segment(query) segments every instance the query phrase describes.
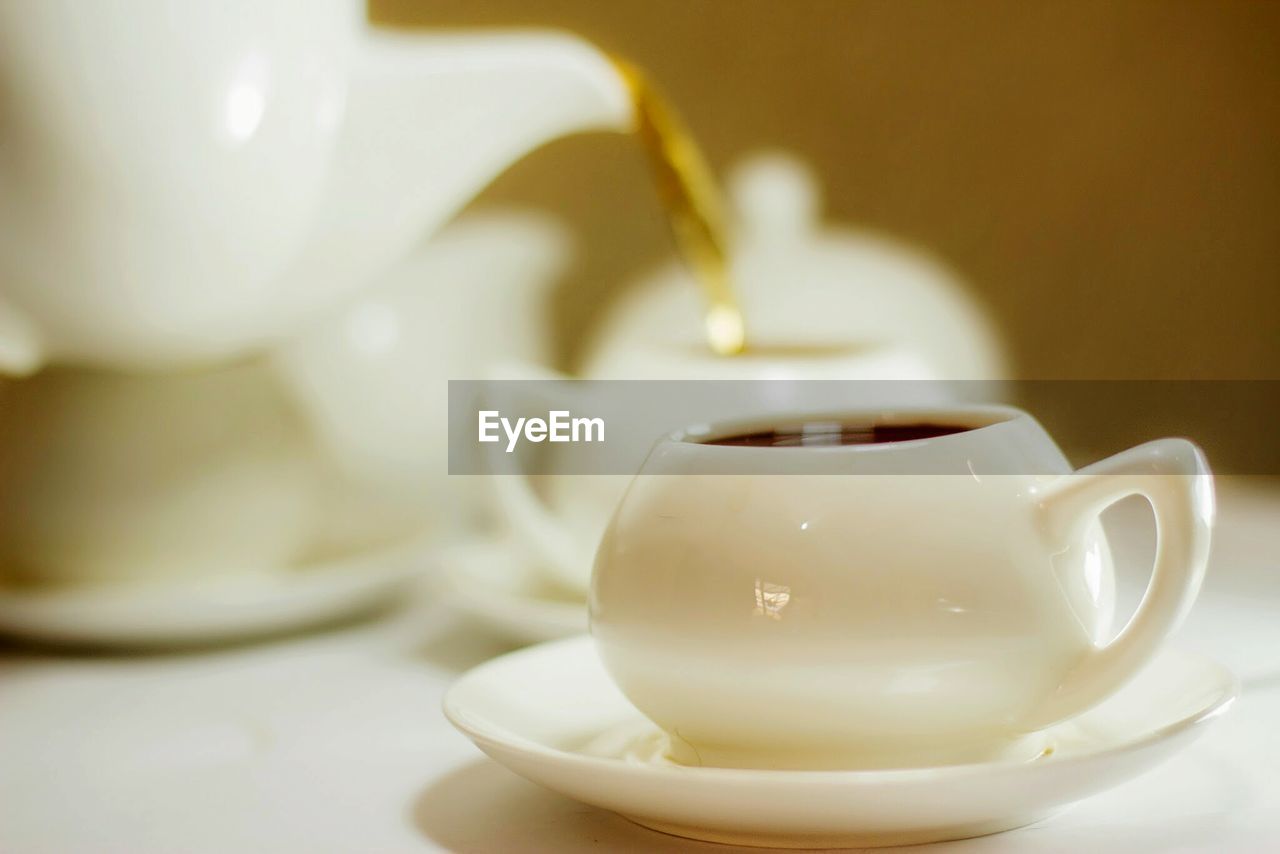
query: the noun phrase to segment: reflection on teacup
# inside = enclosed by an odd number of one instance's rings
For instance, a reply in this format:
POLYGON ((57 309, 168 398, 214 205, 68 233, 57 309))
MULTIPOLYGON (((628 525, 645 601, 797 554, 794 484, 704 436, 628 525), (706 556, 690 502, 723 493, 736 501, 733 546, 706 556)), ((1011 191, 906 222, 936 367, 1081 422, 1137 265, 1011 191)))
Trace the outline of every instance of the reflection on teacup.
POLYGON ((607 668, 629 700, 670 734, 673 758, 688 764, 769 768, 887 767, 968 761, 1036 747, 1024 736, 1083 711, 1117 689, 1145 664, 1194 601, 1204 570, 1213 515, 1212 477, 1199 450, 1183 439, 1156 440, 1075 472, 1049 436, 1028 414, 1000 406, 889 413, 844 413, 800 423, 772 419, 676 434, 658 443, 624 497, 599 547, 590 596, 591 627, 607 668), (1105 507, 1131 493, 1144 495, 1153 506, 1160 535, 1150 588, 1131 621, 1114 640, 1103 645, 1113 610, 1112 567, 1097 516, 1105 507))

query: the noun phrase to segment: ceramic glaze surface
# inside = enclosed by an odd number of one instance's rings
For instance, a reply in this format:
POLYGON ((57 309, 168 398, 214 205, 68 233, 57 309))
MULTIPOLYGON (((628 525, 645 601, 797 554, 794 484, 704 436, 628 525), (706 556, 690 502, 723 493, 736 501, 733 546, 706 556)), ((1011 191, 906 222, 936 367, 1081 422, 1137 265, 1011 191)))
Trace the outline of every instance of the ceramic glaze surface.
POLYGON ((363 1, 232 0, 228 2, 43 0, 0 4, 0 330, 0 371, 26 373, 51 360, 151 368, 228 358, 275 341, 362 286, 458 209, 509 163, 548 139, 580 129, 627 129, 632 116, 628 92, 608 59, 571 36, 531 32, 502 34, 380 33, 365 25, 363 1))
POLYGON ((1119 456, 1110 475, 1076 474, 1036 421, 1012 409, 877 416, 892 421, 987 425, 953 435, 903 443, 819 448, 754 448, 705 445, 678 436, 657 446, 622 502, 599 548, 590 598, 593 631, 606 666, 631 701, 672 736, 674 757, 688 764, 746 767, 872 767, 968 761, 989 751, 1034 750, 1021 735, 1086 709, 1122 684, 1186 610, 1203 570, 1212 505, 1203 462, 1190 444, 1168 439, 1127 453, 1143 455, 1146 472, 1175 457, 1165 474, 1132 474, 1119 456), (1150 593, 1130 627, 1109 647, 1096 646, 1110 622, 1113 596, 1110 557, 1095 515, 1108 504, 1136 491, 1150 496, 1164 522, 1162 555, 1150 593))

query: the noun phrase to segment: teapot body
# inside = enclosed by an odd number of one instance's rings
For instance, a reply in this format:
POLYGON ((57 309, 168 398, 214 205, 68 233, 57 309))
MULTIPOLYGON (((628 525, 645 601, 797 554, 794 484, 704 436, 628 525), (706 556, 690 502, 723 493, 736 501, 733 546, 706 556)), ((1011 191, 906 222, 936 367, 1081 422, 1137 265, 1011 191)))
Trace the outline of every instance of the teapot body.
POLYGON ((351 0, 321 0, 315 3, 239 0, 217 5, 199 2, 49 2, 0 5, 0 78, 6 91, 0 152, 0 301, 25 324, 34 348, 68 358, 142 359, 169 352, 214 350, 276 309, 272 287, 305 242, 334 164, 359 9, 351 0))
POLYGON ((504 167, 549 138, 584 129, 630 127, 628 92, 608 59, 575 37, 551 33, 387 33, 368 27, 359 0, 154 0, 44 1, 0 5, 0 304, 0 372, 21 375, 51 361, 130 369, 166 369, 241 357, 286 339, 311 319, 332 310, 391 266, 460 208, 504 167))

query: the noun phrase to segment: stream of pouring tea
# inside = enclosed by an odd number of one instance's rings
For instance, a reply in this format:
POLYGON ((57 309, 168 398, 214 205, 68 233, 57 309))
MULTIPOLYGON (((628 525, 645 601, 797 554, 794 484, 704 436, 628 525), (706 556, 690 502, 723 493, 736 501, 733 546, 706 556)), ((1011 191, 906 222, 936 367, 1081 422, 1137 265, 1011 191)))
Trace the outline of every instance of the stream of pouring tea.
POLYGON ((636 132, 646 151, 654 176, 654 182, 680 248, 700 283, 708 303, 705 326, 708 345, 719 355, 734 355, 745 348, 745 329, 742 313, 735 298, 729 276, 724 210, 720 189, 700 150, 678 115, 639 69, 625 61, 614 57, 613 61, 630 89, 636 112, 636 132))

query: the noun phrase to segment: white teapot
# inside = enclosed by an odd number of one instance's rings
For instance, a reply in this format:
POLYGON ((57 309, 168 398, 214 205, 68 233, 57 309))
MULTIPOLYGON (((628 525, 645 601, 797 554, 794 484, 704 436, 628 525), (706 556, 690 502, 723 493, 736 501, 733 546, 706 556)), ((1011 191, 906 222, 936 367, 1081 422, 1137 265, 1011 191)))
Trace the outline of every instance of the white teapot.
POLYGON ((455 212, 506 165, 552 137, 591 128, 629 128, 633 111, 626 85, 606 56, 574 37, 546 32, 463 34, 379 32, 366 24, 361 0, 43 0, 37 3, 0 3, 0 290, 0 373, 25 374, 52 360, 130 369, 179 367, 234 357, 290 336, 307 318, 339 304, 455 212))

